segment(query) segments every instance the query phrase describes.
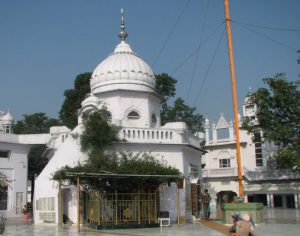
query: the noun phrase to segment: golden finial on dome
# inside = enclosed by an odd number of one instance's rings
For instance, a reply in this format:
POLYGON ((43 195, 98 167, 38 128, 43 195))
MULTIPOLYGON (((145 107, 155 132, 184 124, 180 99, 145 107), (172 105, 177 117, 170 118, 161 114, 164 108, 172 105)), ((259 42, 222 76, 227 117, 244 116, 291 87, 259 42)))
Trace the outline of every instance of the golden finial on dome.
POLYGON ((120 30, 121 28, 119 35, 118 35, 121 40, 121 41, 125 41, 125 39, 126 39, 128 35, 126 31, 125 30, 125 24, 124 19, 123 10, 121 7, 121 25, 120 30))

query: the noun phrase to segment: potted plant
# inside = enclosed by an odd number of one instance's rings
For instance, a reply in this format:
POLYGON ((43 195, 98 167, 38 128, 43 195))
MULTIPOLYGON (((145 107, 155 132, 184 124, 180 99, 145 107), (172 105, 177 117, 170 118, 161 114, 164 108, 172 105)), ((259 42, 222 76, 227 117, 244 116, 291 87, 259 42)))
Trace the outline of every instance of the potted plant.
POLYGON ((3 234, 5 230, 5 220, 6 220, 1 214, 0 217, 0 234, 3 234))
POLYGON ((24 205, 22 212, 23 212, 23 219, 29 219, 31 210, 31 203, 28 202, 28 203, 24 205))

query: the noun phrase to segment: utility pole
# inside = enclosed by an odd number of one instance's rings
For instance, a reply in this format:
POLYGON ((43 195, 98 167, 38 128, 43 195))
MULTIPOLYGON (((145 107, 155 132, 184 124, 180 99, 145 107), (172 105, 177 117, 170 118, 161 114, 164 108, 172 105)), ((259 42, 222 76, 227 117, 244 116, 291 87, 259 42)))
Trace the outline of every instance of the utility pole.
POLYGON ((239 196, 243 196, 244 194, 243 189, 243 185, 242 181, 243 181, 242 171, 241 158, 240 145, 239 124, 238 111, 238 107, 236 89, 235 73, 234 66, 234 62, 232 44, 231 30, 230 23, 229 9, 228 4, 228 0, 224 0, 225 16, 225 21, 227 30, 228 42, 228 46, 230 65, 231 78, 232 94, 233 101, 234 119, 235 123, 236 145, 236 154, 237 160, 238 174, 239 192, 239 196))

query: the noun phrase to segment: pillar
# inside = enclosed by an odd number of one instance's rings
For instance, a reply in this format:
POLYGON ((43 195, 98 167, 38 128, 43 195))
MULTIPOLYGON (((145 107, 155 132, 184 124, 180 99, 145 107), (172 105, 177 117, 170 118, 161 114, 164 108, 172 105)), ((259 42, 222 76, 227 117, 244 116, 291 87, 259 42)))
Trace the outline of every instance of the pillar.
POLYGON ((274 199, 273 194, 270 194, 270 208, 274 208, 274 199))
POLYGON ((267 207, 270 208, 271 208, 271 203, 270 194, 267 194, 267 207))
POLYGON ((296 209, 299 208, 299 202, 298 195, 299 194, 295 193, 294 194, 295 207, 296 209))
POLYGON ((233 123, 234 122, 230 121, 229 126, 229 137, 230 141, 233 141, 234 139, 234 132, 233 123))
POLYGON ((212 135, 213 143, 217 143, 217 134, 216 125, 214 124, 212 124, 212 135))
POLYGON ((206 117, 205 122, 205 137, 206 143, 209 143, 210 139, 209 130, 210 132, 209 128, 210 129, 209 121, 206 117))

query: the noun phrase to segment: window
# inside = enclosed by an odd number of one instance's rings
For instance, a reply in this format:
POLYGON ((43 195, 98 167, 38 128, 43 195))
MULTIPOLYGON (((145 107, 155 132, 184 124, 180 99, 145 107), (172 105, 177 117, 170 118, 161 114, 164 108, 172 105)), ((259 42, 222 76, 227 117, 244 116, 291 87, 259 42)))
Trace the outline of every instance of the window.
POLYGON ((132 111, 128 114, 127 118, 130 119, 139 119, 140 117, 141 116, 137 113, 139 112, 133 111, 132 111))
POLYGON ((225 158, 223 159, 219 159, 219 168, 227 168, 231 167, 230 162, 230 158, 225 158))
POLYGON ((262 147, 261 133, 260 132, 256 132, 255 134, 254 132, 254 140, 255 152, 256 162, 256 166, 263 166, 263 162, 262 147))
POLYGON ((10 154, 10 151, 4 150, 0 150, 0 158, 9 158, 10 154))
POLYGON ((217 138, 220 139, 228 139, 229 137, 229 129, 227 128, 219 128, 221 129, 217 129, 217 138))

